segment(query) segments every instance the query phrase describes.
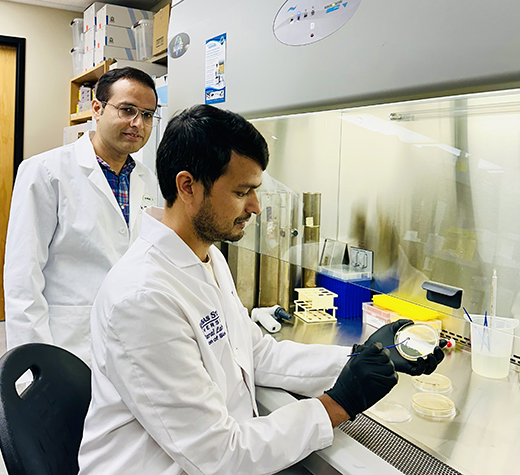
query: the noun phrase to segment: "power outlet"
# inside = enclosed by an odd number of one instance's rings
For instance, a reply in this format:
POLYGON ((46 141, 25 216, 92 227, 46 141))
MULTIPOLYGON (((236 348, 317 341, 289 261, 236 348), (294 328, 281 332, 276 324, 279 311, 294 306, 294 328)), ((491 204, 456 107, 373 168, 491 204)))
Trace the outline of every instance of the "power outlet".
POLYGON ((359 248, 350 247, 350 265, 352 269, 360 272, 364 272, 372 274, 373 270, 373 251, 364 250, 359 248))

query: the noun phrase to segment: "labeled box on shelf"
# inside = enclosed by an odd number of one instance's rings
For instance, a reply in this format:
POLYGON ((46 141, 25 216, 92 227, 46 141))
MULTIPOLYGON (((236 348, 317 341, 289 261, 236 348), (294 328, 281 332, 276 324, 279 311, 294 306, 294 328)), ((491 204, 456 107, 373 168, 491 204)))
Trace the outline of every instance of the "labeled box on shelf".
POLYGON ((80 114, 87 111, 91 111, 92 109, 92 101, 87 101, 83 102, 78 102, 76 108, 76 113, 79 114, 80 114))
POLYGON ((93 50, 95 47, 95 29, 91 29, 84 33, 84 52, 88 52, 93 50))
POLYGON ((130 28, 138 21, 144 19, 153 19, 153 12, 149 11, 141 10, 120 6, 107 4, 102 7, 97 13, 97 27, 98 29, 108 25, 130 28))
POLYGON ((136 42, 131 28, 128 28, 108 25, 101 28, 96 29, 95 38, 95 44, 98 49, 103 45, 108 46, 112 46, 124 48, 136 49, 136 42))
POLYGON ((84 10, 83 17, 83 31, 85 32, 91 29, 95 29, 96 25, 96 16, 99 9, 103 7, 106 3, 98 2, 93 2, 88 8, 84 10))
POLYGON ((92 51, 86 52, 83 55, 83 72, 85 72, 92 68, 95 65, 94 60, 94 50, 90 50, 92 51))
POLYGON ((100 45, 100 47, 95 49, 94 54, 94 60, 96 65, 106 60, 111 59, 124 59, 128 60, 135 61, 136 57, 136 50, 128 48, 122 48, 111 46, 100 45))
POLYGON ((170 3, 154 15, 153 38, 153 49, 152 53, 154 56, 162 53, 166 51, 168 42, 167 41, 169 22, 171 7, 170 3))
POLYGON ((92 93, 93 89, 91 86, 85 85, 81 85, 78 91, 78 101, 81 102, 87 102, 92 100, 92 93))

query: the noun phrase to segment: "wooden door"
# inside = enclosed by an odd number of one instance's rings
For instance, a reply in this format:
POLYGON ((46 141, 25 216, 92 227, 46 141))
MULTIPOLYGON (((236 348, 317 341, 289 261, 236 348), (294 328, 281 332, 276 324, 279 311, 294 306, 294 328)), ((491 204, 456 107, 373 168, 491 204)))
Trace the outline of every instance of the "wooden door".
POLYGON ((15 127, 15 120, 17 47, 0 44, 0 268, 3 272, 0 272, 0 320, 4 320, 3 270, 6 235, 13 184, 15 127))

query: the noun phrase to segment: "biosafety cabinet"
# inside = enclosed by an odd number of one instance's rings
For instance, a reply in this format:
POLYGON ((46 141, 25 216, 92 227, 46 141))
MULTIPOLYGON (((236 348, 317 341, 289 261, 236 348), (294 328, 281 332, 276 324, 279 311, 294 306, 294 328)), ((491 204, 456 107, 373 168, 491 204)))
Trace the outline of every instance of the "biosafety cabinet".
POLYGON ((493 2, 486 0, 439 0, 434 2, 419 0, 359 0, 344 2, 321 1, 247 0, 223 0, 216 3, 209 0, 174 0, 169 29, 169 103, 175 111, 205 100, 205 82, 212 66, 207 54, 208 40, 226 35, 225 66, 226 101, 222 106, 250 117, 336 108, 344 105, 388 102, 400 98, 423 97, 464 89, 473 91, 478 87, 492 87, 518 80, 520 57, 518 53, 520 4, 512 0, 493 2))
MULTIPOLYGON (((291 290, 302 282, 302 268, 320 273, 326 265, 331 244, 342 249, 339 259, 345 265, 343 249, 370 251, 370 278, 356 284, 374 294, 387 294, 442 312, 443 336, 455 339, 460 349, 469 346, 470 331, 462 307, 475 316, 492 310, 499 316, 520 320, 520 54, 519 3, 476 1, 359 0, 347 2, 301 2, 229 0, 218 2, 185 0, 173 5, 169 33, 169 113, 205 101, 247 116, 267 140, 271 157, 260 193, 263 213, 248 225, 244 239, 230 249, 230 265, 235 272, 257 276, 255 287, 244 277, 237 280, 238 291, 247 306, 271 303, 260 299, 273 294, 279 303, 292 301, 291 290), (454 309, 428 301, 422 284, 433 281, 463 290, 461 307, 454 309), (305 230, 317 223, 304 213, 305 195, 320 195, 319 230, 305 230), (264 270, 275 278, 264 280, 264 294, 261 285, 264 270), (276 280, 276 290, 267 288, 276 280)), ((382 457, 385 447, 394 454, 384 459, 400 473, 461 473, 465 474, 506 473, 518 464, 520 418, 512 407, 519 402, 520 330, 516 330, 508 379, 485 380, 457 362, 470 358, 466 352, 449 354, 441 366, 452 378, 451 398, 456 402, 456 417, 450 421, 389 421, 371 415, 388 433, 362 419, 355 430, 364 445, 382 457), (386 442, 370 446, 377 437, 386 442)), ((335 458, 342 449, 336 448, 324 455, 339 473, 356 473, 353 453, 340 463, 335 458)), ((402 375, 396 397, 409 402, 413 391, 409 376, 402 375)), ((338 325, 358 331, 351 319, 339 319, 338 325)))

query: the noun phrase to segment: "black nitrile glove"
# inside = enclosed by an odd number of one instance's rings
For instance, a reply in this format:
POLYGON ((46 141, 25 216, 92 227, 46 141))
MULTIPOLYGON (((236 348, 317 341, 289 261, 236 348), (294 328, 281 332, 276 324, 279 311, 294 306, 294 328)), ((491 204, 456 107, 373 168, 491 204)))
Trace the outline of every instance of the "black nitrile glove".
MULTIPOLYGON (((430 374, 434 372, 438 365, 444 359, 444 353, 440 347, 445 346, 445 340, 443 345, 441 344, 434 349, 433 353, 413 361, 408 360, 402 357, 396 348, 390 348, 390 355, 397 371, 405 373, 413 376, 417 376, 423 374, 430 374)), ((380 342, 384 348, 395 344, 395 334, 403 327, 414 322, 408 319, 401 319, 394 322, 387 324, 380 328, 366 340, 365 345, 369 345, 373 343, 380 342)))
POLYGON ((389 351, 383 348, 381 344, 377 343, 369 346, 365 345, 354 345, 353 352, 359 355, 350 357, 332 388, 325 392, 344 409, 353 421, 357 414, 366 410, 382 398, 397 384, 398 376, 389 355, 389 351))

